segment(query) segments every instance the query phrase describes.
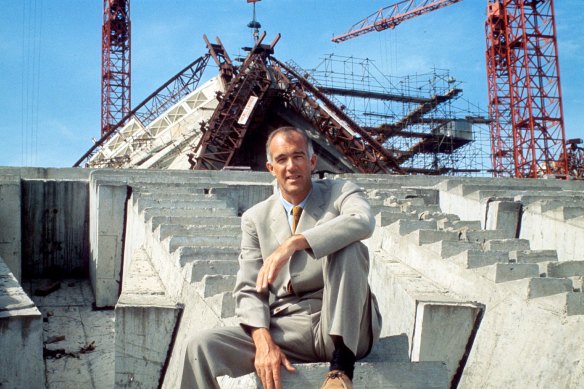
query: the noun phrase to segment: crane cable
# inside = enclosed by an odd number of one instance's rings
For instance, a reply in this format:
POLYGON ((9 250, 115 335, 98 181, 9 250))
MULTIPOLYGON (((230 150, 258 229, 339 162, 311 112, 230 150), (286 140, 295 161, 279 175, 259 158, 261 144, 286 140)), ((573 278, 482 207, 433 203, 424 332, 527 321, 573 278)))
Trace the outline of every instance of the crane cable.
POLYGON ((41 43, 42 39, 43 15, 43 0, 29 0, 23 2, 22 23, 22 50, 21 85, 21 165, 26 166, 31 166, 37 163, 38 150, 39 117, 40 95, 41 43))

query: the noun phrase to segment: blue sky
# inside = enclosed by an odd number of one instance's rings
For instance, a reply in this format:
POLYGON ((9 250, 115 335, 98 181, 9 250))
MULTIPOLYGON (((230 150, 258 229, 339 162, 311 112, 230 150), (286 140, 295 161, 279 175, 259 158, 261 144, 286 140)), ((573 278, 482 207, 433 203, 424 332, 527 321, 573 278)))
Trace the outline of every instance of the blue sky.
MULTIPOLYGON (((0 127, 0 166, 69 167, 86 152, 100 135, 100 95, 102 0, 0 0, 0 127)), ((293 60, 304 68, 313 68, 328 53, 372 59, 385 73, 397 76, 429 72, 433 67, 450 70, 450 74, 463 83, 464 98, 487 110, 484 24, 487 0, 467 0, 406 22, 392 30, 368 34, 341 44, 331 43, 330 38, 344 32, 354 23, 382 7, 393 4, 396 0, 343 0, 329 1, 307 0, 263 0, 257 4, 257 17, 270 42, 277 33, 282 34, 274 55, 281 60, 293 60)), ((241 52, 240 48, 252 44, 251 32, 246 26, 252 16, 252 7, 243 0, 133 0, 131 9, 132 29, 132 106, 137 105, 154 90, 189 63, 205 53, 203 33, 211 39, 218 35, 233 58, 241 52)), ((584 54, 584 2, 580 0, 555 0, 555 6, 564 112, 567 138, 584 137, 584 54)))

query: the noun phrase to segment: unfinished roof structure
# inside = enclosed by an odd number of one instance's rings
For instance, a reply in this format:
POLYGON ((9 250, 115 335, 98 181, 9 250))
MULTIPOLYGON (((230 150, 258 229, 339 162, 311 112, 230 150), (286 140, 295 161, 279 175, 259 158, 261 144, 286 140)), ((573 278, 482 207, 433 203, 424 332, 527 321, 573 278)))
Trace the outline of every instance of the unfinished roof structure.
POLYGON ((344 68, 360 60, 327 58, 322 68, 308 72, 293 62, 282 62, 274 57, 274 48, 280 37, 264 45, 265 32, 236 67, 219 39, 214 44, 204 37, 208 52, 183 70, 138 106, 98 141, 75 165, 85 164, 89 167, 146 168, 212 170, 240 168, 263 171, 265 160, 263 145, 270 131, 282 125, 291 125, 304 129, 310 136, 320 157, 317 171, 340 172, 416 174, 448 174, 475 173, 487 170, 483 164, 464 156, 475 155, 473 125, 488 123, 481 115, 454 111, 451 104, 462 92, 459 85, 444 72, 435 72, 431 81, 416 82, 415 77, 392 80, 385 76, 373 77, 368 61, 361 61, 356 73, 337 72, 332 66, 343 61, 344 68), (211 58, 219 70, 217 75, 198 86, 211 58), (401 108, 396 110, 394 103, 400 104, 401 108))

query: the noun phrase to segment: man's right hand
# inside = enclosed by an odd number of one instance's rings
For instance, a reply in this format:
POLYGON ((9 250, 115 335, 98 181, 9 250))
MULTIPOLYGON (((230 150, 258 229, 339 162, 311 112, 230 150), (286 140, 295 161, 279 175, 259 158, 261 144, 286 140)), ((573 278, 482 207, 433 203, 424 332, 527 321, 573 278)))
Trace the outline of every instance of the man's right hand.
POLYGON ((280 366, 283 365, 290 373, 296 370, 278 346, 274 342, 267 328, 256 328, 252 330, 252 338, 256 348, 256 352, 254 364, 257 373, 263 385, 264 389, 281 389, 280 366))

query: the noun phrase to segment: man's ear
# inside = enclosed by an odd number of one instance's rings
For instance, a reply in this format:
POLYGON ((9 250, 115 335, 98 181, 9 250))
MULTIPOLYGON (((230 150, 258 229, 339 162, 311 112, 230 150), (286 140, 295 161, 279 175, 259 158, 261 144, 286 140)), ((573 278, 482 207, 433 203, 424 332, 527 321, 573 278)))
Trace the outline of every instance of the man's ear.
POLYGON ((311 172, 315 169, 317 162, 317 155, 315 154, 314 153, 311 157, 310 162, 311 168, 311 172))
POLYGON ((269 172, 274 176, 275 176, 273 165, 269 162, 266 162, 266 167, 269 172))

